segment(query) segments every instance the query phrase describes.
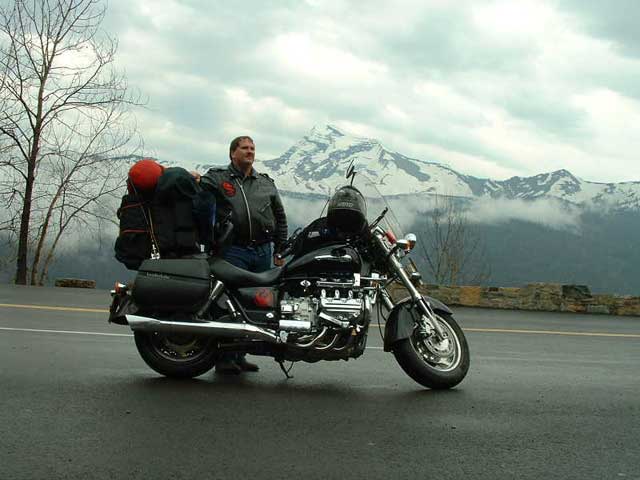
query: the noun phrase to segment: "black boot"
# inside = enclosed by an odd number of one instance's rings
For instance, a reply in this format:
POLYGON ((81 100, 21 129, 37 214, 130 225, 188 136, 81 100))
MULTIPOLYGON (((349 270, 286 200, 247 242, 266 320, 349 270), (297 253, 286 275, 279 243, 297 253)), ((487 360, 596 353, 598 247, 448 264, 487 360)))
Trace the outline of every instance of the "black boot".
POLYGON ((257 364, 250 362, 246 359, 246 355, 241 355, 236 359, 235 363, 242 371, 247 372, 255 372, 259 371, 259 367, 257 364))
POLYGON ((230 358, 224 358, 216 361, 215 367, 215 371, 217 374, 230 375, 236 375, 240 374, 243 370, 234 359, 230 358))

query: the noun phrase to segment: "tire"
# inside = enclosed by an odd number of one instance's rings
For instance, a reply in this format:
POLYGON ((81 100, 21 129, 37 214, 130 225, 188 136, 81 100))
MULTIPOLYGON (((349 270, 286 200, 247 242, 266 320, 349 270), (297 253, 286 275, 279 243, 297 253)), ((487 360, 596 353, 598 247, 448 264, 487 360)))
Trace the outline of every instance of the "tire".
POLYGON ((430 342, 428 337, 421 335, 418 329, 414 329, 412 336, 399 341, 394 346, 393 353, 402 370, 419 384, 431 389, 449 389, 460 383, 465 377, 468 371, 470 363, 470 354, 468 345, 463 332, 451 315, 445 314, 435 315, 447 338, 448 343, 441 342, 437 345, 430 342))
POLYGON ((179 335, 173 334, 167 335, 156 332, 134 332, 135 343, 139 353, 147 365, 161 375, 174 378, 193 378, 205 373, 214 367, 218 354, 213 338, 193 335, 179 335))

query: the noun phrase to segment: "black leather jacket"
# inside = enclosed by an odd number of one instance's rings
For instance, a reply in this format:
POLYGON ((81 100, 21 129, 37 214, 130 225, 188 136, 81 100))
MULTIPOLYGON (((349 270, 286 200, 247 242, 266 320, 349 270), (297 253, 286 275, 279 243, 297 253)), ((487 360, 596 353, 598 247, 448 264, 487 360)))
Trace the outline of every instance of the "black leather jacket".
POLYGON ((231 163, 226 167, 213 168, 200 178, 200 186, 215 193, 219 219, 231 211, 233 226, 233 245, 245 246, 274 241, 274 253, 278 252, 286 241, 288 236, 288 230, 286 217, 283 206, 274 182, 268 175, 259 173, 255 169, 246 177, 231 163))

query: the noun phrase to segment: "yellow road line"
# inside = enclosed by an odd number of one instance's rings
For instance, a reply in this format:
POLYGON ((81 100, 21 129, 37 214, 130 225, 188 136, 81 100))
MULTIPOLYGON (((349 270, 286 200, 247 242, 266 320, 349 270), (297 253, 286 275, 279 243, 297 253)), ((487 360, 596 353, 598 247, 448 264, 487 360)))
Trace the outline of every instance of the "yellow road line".
POLYGON ((110 311, 107 309, 95 309, 91 308, 69 307, 47 306, 32 305, 12 304, 1 304, 0 302, 0 307, 17 308, 43 310, 67 311, 78 312, 106 313, 110 311))
POLYGON ((536 334, 556 335, 579 336, 591 336, 612 337, 635 338, 640 338, 640 334, 604 333, 606 332, 587 332, 565 331, 534 330, 512 329, 482 328, 463 328, 464 331, 475 332, 504 333, 513 333, 536 334))
MULTIPOLYGON (((640 334, 635 334, 631 333, 627 334, 619 333, 593 332, 563 331, 538 330, 516 329, 483 328, 470 328, 464 327, 462 331, 469 332, 492 333, 503 333, 526 334, 539 334, 554 335, 577 336, 604 337, 640 338, 640 334)), ((378 327, 378 324, 371 324, 371 327, 378 327)))

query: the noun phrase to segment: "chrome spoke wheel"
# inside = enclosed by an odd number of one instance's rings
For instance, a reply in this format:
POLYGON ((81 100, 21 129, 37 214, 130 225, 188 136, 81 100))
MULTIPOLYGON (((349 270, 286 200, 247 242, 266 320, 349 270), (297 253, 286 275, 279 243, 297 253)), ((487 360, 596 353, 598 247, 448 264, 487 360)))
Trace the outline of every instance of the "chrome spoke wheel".
POLYGON ((168 335, 156 332, 151 335, 151 344, 155 349, 158 355, 168 360, 176 362, 191 362, 207 354, 207 349, 210 339, 193 335, 188 335, 172 334, 168 335))
MULTIPOLYGON (((433 389, 448 389, 454 387, 464 379, 468 371, 470 363, 470 354, 468 345, 463 331, 451 315, 447 313, 439 313, 435 315, 439 328, 443 335, 440 339, 437 333, 424 320, 420 321, 416 311, 412 318, 413 328, 411 335, 406 336, 395 343, 393 352, 402 369, 414 380, 424 386, 433 389)), ((405 316, 405 328, 409 326, 405 316)))
POLYGON ((191 378, 199 376, 213 368, 218 355, 216 342, 215 338, 190 334, 134 331, 135 343, 139 353, 148 366, 162 375, 175 378, 191 378))
POLYGON ((436 370, 443 372, 448 372, 456 369, 460 363, 462 357, 461 352, 462 351, 459 338, 447 322, 443 321, 441 317, 436 315, 438 323, 443 333, 443 339, 438 339, 435 332, 425 333, 424 329, 416 328, 411 338, 411 343, 416 351, 422 357, 423 361, 436 370))

